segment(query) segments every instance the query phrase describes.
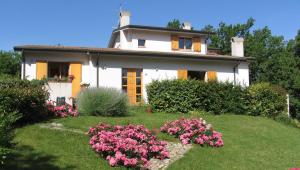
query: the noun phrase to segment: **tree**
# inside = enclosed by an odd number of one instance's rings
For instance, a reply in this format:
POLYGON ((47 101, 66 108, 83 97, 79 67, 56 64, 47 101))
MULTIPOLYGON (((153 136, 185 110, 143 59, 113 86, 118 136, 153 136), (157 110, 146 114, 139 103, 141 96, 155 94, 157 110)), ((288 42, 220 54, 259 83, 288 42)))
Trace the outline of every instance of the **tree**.
POLYGON ((168 22, 167 27, 167 28, 176 29, 182 29, 182 25, 180 21, 177 19, 173 19, 172 21, 168 22))
POLYGON ((6 74, 16 76, 20 75, 20 70, 21 56, 19 54, 12 52, 8 52, 0 51, 0 74, 6 74))
POLYGON ((295 50, 295 54, 299 59, 300 57, 300 30, 298 30, 298 32, 295 38, 295 42, 294 46, 295 50))

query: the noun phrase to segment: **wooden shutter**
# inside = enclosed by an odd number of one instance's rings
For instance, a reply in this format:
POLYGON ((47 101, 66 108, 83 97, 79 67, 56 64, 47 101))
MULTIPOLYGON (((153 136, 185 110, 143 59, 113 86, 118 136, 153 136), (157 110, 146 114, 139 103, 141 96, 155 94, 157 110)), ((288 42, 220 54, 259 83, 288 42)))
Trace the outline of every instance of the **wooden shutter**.
POLYGON ((207 74, 207 80, 210 81, 216 81, 217 79, 217 72, 215 71, 208 71, 207 74))
POLYGON ((187 70, 178 70, 177 75, 178 73, 178 79, 181 79, 186 80, 188 76, 187 72, 188 74, 187 70))
POLYGON ((129 98, 129 103, 131 104, 135 104, 136 102, 136 69, 132 68, 128 68, 130 69, 127 69, 127 94, 129 98))
POLYGON ((36 79, 40 80, 46 78, 47 78, 48 69, 47 62, 45 61, 37 61, 36 64, 36 79))
POLYGON ((179 48, 179 39, 177 35, 172 35, 171 38, 171 42, 172 50, 178 50, 179 48))
POLYGON ((81 84, 82 74, 82 64, 80 63, 71 63, 70 66, 70 75, 73 75, 74 77, 74 79, 72 81, 72 97, 76 97, 78 93, 78 91, 79 93, 81 89, 80 82, 81 84))
POLYGON ((193 40, 193 46, 194 52, 201 52, 201 41, 200 37, 194 37, 193 40))

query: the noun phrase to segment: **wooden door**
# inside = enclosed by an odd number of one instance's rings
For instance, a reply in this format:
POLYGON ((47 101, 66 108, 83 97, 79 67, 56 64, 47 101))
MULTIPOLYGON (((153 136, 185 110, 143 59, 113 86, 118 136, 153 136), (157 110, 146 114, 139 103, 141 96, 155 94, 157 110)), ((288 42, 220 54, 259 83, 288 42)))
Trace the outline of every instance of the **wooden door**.
POLYGON ((132 104, 136 104, 141 102, 142 100, 142 69, 130 68, 123 68, 122 71, 122 88, 124 92, 126 92, 129 98, 129 103, 132 104))

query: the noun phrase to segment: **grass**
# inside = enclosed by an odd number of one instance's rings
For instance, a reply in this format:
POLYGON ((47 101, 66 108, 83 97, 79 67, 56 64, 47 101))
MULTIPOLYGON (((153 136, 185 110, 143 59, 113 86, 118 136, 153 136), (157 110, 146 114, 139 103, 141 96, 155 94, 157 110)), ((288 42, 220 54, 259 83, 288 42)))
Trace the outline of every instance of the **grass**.
MULTIPOLYGON (((255 117, 232 115, 223 115, 219 116, 205 115, 183 115, 177 114, 155 113, 151 114, 145 113, 143 109, 132 109, 129 116, 123 117, 103 117, 81 116, 74 118, 55 119, 51 121, 63 124, 65 128, 79 129, 83 131, 87 131, 89 127, 95 125, 100 122, 104 122, 114 124, 126 124, 130 123, 137 124, 143 124, 150 129, 159 129, 166 121, 177 119, 181 117, 203 117, 207 122, 212 123, 216 130, 222 132, 225 145, 223 148, 217 148, 201 147, 196 145, 181 159, 172 164, 168 169, 271 169, 287 169, 293 167, 300 167, 300 130, 292 127, 281 124, 272 120, 260 117, 255 117)), ((7 169, 51 169, 49 170, 64 169, 68 170, 74 169, 91 170, 104 169, 124 169, 122 168, 111 168, 105 160, 99 157, 89 148, 87 136, 70 132, 53 130, 40 128, 39 124, 36 124, 17 129, 16 134, 17 151, 8 164, 7 169)), ((170 141, 178 141, 172 137, 165 134, 159 133, 158 138, 170 141)))

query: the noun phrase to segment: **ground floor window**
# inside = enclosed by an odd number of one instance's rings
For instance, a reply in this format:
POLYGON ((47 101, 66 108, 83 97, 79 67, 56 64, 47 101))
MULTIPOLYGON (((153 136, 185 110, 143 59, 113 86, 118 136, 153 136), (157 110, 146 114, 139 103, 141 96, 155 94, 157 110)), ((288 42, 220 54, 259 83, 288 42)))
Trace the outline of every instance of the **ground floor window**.
POLYGON ((122 88, 123 92, 127 93, 129 100, 131 104, 140 103, 142 100, 142 69, 136 68, 122 68, 122 88))
POLYGON ((188 71, 187 74, 188 78, 191 79, 200 80, 204 81, 205 79, 206 71, 188 71))
POLYGON ((71 63, 61 62, 48 62, 48 79, 51 80, 65 80, 67 81, 68 79, 70 64, 71 63))

